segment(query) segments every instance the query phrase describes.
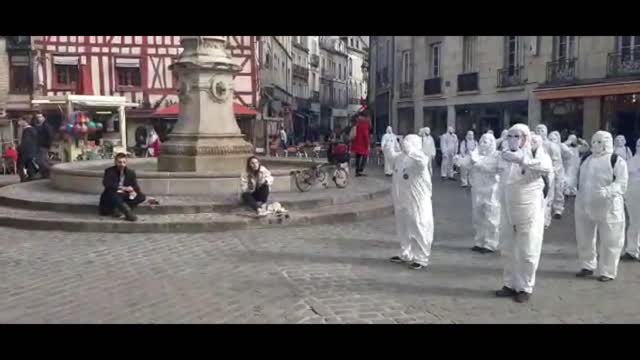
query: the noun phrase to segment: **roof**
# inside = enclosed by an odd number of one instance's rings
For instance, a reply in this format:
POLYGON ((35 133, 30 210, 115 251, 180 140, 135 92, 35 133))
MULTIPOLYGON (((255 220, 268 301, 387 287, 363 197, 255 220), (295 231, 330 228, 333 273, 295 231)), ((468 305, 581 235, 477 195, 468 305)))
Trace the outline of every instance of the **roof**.
MULTIPOLYGON (((159 109, 152 114, 152 117, 161 118, 177 118, 179 113, 180 108, 180 104, 174 104, 169 106, 159 109)), ((235 102, 233 105, 234 114, 237 116, 253 116, 258 115, 256 111, 235 102)))

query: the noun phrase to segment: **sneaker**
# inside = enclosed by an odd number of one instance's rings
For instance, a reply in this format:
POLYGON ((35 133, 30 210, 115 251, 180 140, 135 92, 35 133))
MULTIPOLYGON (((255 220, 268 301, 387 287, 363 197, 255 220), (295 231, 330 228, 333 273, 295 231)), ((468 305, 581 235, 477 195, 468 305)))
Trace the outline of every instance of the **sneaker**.
POLYGON ((482 248, 478 246, 473 246, 471 249, 471 251, 477 252, 481 252, 481 250, 482 248))
POLYGON ((506 286, 503 286, 503 288, 495 292, 496 297, 513 297, 517 295, 519 293, 513 289, 506 286))
POLYGON ((260 218, 261 217, 267 216, 267 211, 263 207, 260 207, 259 209, 258 207, 257 214, 260 218))
POLYGON ((553 219, 558 220, 562 219, 562 215, 560 214, 554 214, 553 217, 553 219))
POLYGON ((494 251, 487 248, 480 248, 479 252, 482 254, 485 254, 494 253, 494 251))
POLYGON ((607 282, 612 281, 615 279, 605 276, 600 276, 598 279, 598 281, 603 282, 607 282))
POLYGON ((424 268, 426 267, 420 264, 414 262, 409 265, 409 268, 412 270, 419 270, 424 268))
POLYGON ((637 258, 628 253, 625 253, 620 259, 620 260, 625 261, 640 261, 640 259, 637 258))
POLYGON ((531 294, 523 291, 521 292, 520 292, 514 297, 514 301, 518 303, 525 303, 529 301, 531 294))
POLYGON ((400 257, 398 256, 394 256, 389 259, 389 260, 394 263, 402 263, 406 262, 400 257))
POLYGON ((586 277, 591 276, 595 273, 591 270, 585 269, 581 269, 575 276, 579 278, 583 278, 586 277))

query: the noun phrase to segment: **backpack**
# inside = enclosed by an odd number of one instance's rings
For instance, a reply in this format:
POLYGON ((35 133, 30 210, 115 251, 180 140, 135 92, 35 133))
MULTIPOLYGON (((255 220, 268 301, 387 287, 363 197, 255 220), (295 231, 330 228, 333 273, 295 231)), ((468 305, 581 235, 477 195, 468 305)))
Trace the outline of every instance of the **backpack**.
MULTIPOLYGON (((579 183, 580 169, 583 163, 588 157, 592 155, 592 151, 587 151, 581 158, 577 176, 578 180, 576 187, 579 188, 579 183)), ((612 153, 610 159, 611 168, 614 169, 616 163, 618 158, 618 154, 614 153, 612 153)), ((614 172, 612 181, 616 180, 615 174, 614 172)))

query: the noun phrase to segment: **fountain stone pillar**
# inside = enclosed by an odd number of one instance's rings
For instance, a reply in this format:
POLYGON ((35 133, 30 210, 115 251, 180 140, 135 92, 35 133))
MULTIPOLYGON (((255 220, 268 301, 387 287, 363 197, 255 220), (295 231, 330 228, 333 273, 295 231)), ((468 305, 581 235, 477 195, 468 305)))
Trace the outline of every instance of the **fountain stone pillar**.
POLYGON ((181 43, 184 50, 170 69, 176 73, 178 80, 178 94, 180 101, 179 119, 167 142, 162 144, 158 161, 158 171, 171 172, 211 172, 225 174, 240 174, 244 168, 246 159, 253 154, 253 146, 245 141, 237 124, 233 109, 233 75, 240 70, 225 49, 226 38, 221 36, 181 36, 181 43))

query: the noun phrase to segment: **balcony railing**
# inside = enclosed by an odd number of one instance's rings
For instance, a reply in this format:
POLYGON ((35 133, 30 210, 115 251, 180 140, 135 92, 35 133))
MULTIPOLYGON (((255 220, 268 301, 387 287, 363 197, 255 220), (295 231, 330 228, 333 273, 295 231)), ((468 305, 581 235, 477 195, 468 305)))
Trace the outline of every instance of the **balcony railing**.
POLYGON ((309 69, 300 65, 294 63, 293 68, 293 76, 296 77, 300 78, 306 81, 308 81, 309 75, 309 69))
POLYGON ((424 82, 424 95, 434 95, 441 94, 442 92, 442 79, 440 78, 433 78, 431 79, 426 79, 424 82))
POLYGON ((316 103, 320 102, 320 92, 318 91, 313 91, 311 95, 311 101, 316 103))
POLYGON ((336 75, 334 71, 330 70, 325 68, 321 70, 321 76, 327 79, 335 79, 336 77, 336 75))
POLYGON ((607 72, 608 76, 616 77, 619 76, 640 75, 640 48, 633 51, 620 51, 608 54, 607 72))
POLYGON ((458 92, 475 91, 479 89, 478 84, 478 73, 477 72, 473 73, 459 74, 458 77, 458 84, 457 88, 458 92))
POLYGON ((316 68, 319 66, 320 60, 319 55, 315 54, 311 54, 310 59, 310 65, 315 68, 316 68))
POLYGON ((412 97, 413 91, 413 83, 409 82, 407 83, 401 83, 400 86, 400 97, 403 98, 407 98, 412 97))
POLYGON ((500 69, 498 71, 497 87, 502 88, 508 87, 519 86, 524 84, 524 66, 511 66, 506 68, 500 69))
POLYGON ((557 83, 570 82, 576 80, 576 68, 577 58, 571 59, 564 59, 548 62, 546 68, 546 79, 547 83, 557 83))

